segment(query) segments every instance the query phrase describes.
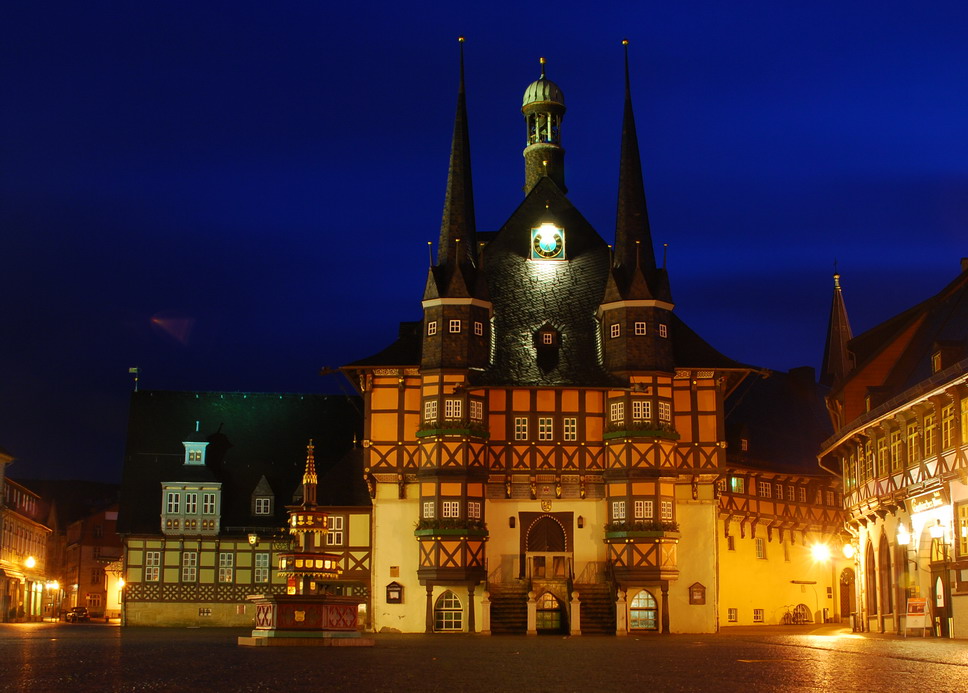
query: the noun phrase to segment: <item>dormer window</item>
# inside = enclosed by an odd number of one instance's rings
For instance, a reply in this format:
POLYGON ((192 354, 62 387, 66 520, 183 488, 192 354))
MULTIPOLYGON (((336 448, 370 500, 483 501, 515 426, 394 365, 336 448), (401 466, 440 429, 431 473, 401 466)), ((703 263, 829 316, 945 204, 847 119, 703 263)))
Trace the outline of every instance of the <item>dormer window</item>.
POLYGON ((260 516, 268 516, 273 514, 274 508, 274 493, 265 476, 263 475, 253 491, 251 502, 251 511, 253 515, 260 516))
POLYGON ((936 373, 942 370, 942 356, 940 351, 932 353, 931 360, 932 373, 936 373))

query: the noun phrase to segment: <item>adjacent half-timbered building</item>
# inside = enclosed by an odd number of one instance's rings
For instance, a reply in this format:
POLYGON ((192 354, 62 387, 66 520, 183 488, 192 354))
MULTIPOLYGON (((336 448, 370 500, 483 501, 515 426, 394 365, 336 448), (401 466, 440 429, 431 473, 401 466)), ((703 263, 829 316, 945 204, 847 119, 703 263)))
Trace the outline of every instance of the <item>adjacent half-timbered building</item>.
POLYGON ((859 621, 866 630, 891 632, 924 625, 945 636, 968 637, 968 261, 961 260, 961 274, 937 294, 856 337, 852 337, 838 277, 835 288, 825 372, 832 383, 828 406, 836 433, 823 444, 821 464, 842 477, 847 518, 857 575, 856 599, 859 621), (927 600, 928 618, 905 618, 911 598, 927 600))
POLYGON ((291 586, 279 567, 280 556, 291 552, 285 507, 300 503, 307 444, 314 441, 318 480, 317 500, 329 514, 329 530, 324 539, 326 553, 338 556, 342 575, 328 586, 333 592, 364 596, 364 609, 369 599, 371 548, 370 500, 363 479, 361 450, 353 445, 360 429, 359 401, 351 397, 291 394, 140 391, 132 395, 118 529, 123 538, 123 622, 129 625, 252 625, 253 613, 248 594, 285 593, 291 586))
MULTIPOLYGON (((832 575, 832 566, 804 562, 788 572, 778 569, 811 541, 829 540, 840 531, 837 506, 828 504, 828 493, 839 493, 835 479, 816 470, 815 447, 826 434, 789 413, 782 429, 798 437, 797 465, 771 468, 788 453, 783 446, 761 447, 759 457, 727 455, 727 401, 748 380, 770 375, 725 357, 690 329, 675 312, 668 274, 654 255, 627 72, 614 245, 610 247, 567 197, 561 123, 566 112, 563 91, 544 74, 525 89, 521 111, 525 121, 524 198, 497 232, 478 233, 475 223, 462 57, 459 92, 443 218, 435 263, 428 271, 421 322, 402 324, 398 340, 381 352, 343 367, 365 400, 364 471, 373 499, 373 627, 414 632, 626 633, 630 631, 711 632, 727 622, 780 622, 782 603, 808 604, 811 618, 837 610, 816 572, 832 575), (765 584, 783 583, 782 590, 743 580, 742 573, 761 560, 743 542, 769 543, 772 562, 762 571, 765 584), (760 480, 785 489, 780 500, 736 488, 738 480, 758 486, 760 480), (813 597, 787 595, 792 579, 821 590, 813 597), (760 601, 725 600, 723 588, 762 594, 760 601), (802 463, 802 447, 812 445, 808 469, 802 463), (773 556, 773 546, 788 546, 789 557, 773 556), (726 616, 732 608, 744 611, 741 619, 726 616)), ((814 414, 823 407, 811 378, 814 414)))

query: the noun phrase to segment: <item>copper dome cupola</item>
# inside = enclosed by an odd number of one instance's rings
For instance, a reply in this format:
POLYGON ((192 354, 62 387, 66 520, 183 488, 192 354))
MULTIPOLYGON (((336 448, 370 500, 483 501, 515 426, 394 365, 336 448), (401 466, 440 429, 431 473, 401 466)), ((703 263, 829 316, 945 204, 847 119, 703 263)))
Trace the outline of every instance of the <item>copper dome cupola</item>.
POLYGON ((541 57, 541 77, 529 85, 525 90, 521 109, 526 121, 527 135, 527 145, 524 151, 526 174, 524 190, 526 195, 542 177, 550 177, 563 192, 567 192, 564 180, 564 150, 561 145, 560 132, 561 124, 566 109, 562 90, 546 76, 545 59, 541 57))

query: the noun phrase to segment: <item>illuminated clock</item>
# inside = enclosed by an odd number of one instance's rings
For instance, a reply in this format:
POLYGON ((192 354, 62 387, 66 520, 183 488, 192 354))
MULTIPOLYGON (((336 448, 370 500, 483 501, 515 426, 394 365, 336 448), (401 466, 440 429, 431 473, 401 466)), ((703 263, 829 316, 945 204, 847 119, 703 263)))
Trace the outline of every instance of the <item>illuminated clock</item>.
POLYGON ((564 229, 553 224, 546 222, 537 227, 532 229, 531 238, 531 259, 549 260, 547 259, 560 260, 565 259, 564 246, 565 242, 564 229))

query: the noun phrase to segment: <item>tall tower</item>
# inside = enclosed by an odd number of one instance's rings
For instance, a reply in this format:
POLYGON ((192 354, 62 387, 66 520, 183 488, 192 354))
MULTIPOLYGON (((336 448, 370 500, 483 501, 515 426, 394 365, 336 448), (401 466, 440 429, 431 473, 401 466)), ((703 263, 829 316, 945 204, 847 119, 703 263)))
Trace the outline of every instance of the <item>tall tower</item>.
POLYGON ((840 281, 840 273, 833 274, 834 288, 831 304, 827 335, 820 376, 820 382, 825 385, 831 386, 842 381, 851 368, 847 345, 852 338, 852 333, 842 292, 840 281))
POLYGON ((525 160, 525 194, 529 193, 540 179, 547 176, 553 180, 563 192, 567 192, 564 180, 564 149, 561 145, 561 125, 565 111, 564 95, 560 88, 546 77, 545 58, 540 58, 541 74, 540 78, 529 85, 525 92, 521 109, 526 121, 527 131, 527 145, 523 153, 525 160))

